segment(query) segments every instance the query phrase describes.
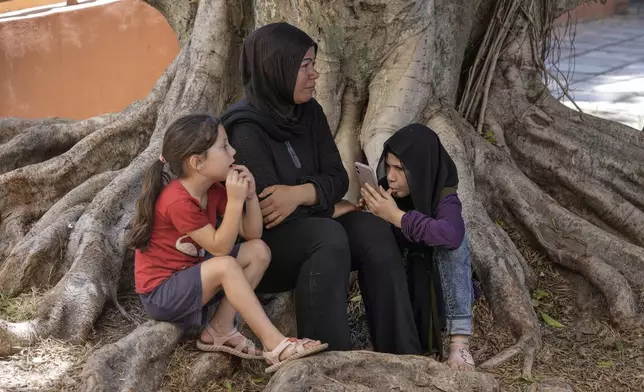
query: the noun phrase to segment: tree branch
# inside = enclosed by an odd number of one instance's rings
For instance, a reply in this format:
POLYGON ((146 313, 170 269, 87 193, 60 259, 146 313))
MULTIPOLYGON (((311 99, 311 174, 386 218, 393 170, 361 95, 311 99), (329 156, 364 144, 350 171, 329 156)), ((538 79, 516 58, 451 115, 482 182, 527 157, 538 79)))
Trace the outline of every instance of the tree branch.
POLYGON ((189 39, 193 28, 199 2, 196 0, 144 0, 144 2, 148 4, 160 12, 166 19, 178 38, 180 46, 183 47, 189 39))

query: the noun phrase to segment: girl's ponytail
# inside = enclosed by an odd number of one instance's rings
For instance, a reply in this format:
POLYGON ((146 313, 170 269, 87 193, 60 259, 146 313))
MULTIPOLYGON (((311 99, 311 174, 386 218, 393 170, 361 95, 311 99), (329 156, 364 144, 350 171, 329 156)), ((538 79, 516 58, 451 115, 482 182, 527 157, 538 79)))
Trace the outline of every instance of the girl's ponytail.
POLYGON ((153 226, 155 211, 155 203, 168 179, 166 174, 163 171, 165 163, 158 159, 148 170, 145 175, 142 188, 141 193, 136 205, 136 211, 132 226, 130 237, 130 245, 138 249, 145 250, 149 242, 153 226))

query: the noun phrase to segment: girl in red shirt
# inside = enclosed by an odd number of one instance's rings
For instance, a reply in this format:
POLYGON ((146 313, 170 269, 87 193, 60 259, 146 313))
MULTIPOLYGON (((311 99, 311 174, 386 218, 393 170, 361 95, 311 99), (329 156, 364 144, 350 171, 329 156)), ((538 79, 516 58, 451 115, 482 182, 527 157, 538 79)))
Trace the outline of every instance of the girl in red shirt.
POLYGON ((206 351, 222 351, 246 359, 266 359, 271 366, 265 370, 271 373, 287 362, 326 349, 327 345, 317 341, 284 337, 268 319, 252 289, 257 286, 270 262, 270 250, 262 240, 262 216, 255 188, 255 180, 246 167, 234 164, 235 151, 228 143, 226 132, 215 117, 206 114, 183 116, 172 123, 165 133, 161 156, 147 171, 137 206, 131 234, 132 243, 135 248, 135 276, 136 290, 150 318, 181 324, 184 328, 196 324, 205 325, 196 347, 206 351), (260 351, 233 326, 237 310, 261 342, 266 351, 260 351), (215 299, 215 295, 222 287, 225 294, 211 320, 205 320, 204 309, 215 299), (238 235, 247 241, 236 245, 238 235), (170 181, 165 168, 176 177, 170 181))

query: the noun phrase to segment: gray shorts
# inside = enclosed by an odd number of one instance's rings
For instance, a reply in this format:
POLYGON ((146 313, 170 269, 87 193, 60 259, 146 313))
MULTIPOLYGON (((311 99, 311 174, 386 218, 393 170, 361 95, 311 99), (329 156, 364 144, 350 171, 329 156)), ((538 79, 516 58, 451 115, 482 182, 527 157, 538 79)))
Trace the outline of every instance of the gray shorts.
MULTIPOLYGON (((145 310, 149 317, 156 320, 181 324, 186 329, 194 325, 204 325, 208 322, 207 317, 207 308, 213 305, 224 297, 224 293, 221 289, 206 305, 202 305, 201 263, 191 267, 174 273, 149 293, 139 295, 145 310)), ((229 256, 237 257, 240 245, 236 243, 229 256)))

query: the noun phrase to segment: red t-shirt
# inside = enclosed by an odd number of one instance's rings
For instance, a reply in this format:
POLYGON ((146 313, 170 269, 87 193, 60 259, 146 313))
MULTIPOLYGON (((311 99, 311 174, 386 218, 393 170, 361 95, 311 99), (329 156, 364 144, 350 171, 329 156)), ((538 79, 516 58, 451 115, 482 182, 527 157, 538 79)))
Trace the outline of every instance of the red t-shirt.
POLYGON ((175 272, 196 265, 204 260, 205 251, 189 237, 187 233, 204 227, 210 223, 215 227, 218 215, 223 215, 227 201, 227 195, 225 187, 219 183, 215 183, 208 191, 207 204, 206 210, 202 209, 197 199, 193 198, 178 180, 174 179, 162 191, 155 204, 155 214, 151 236, 148 247, 143 253, 137 248, 135 254, 135 280, 136 292, 140 294, 149 293, 175 272))

